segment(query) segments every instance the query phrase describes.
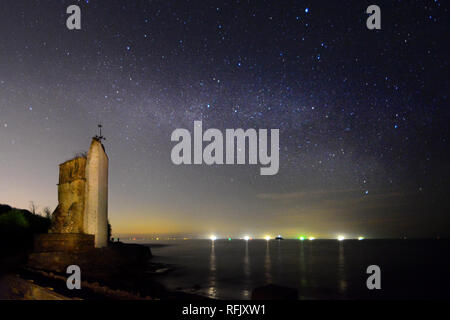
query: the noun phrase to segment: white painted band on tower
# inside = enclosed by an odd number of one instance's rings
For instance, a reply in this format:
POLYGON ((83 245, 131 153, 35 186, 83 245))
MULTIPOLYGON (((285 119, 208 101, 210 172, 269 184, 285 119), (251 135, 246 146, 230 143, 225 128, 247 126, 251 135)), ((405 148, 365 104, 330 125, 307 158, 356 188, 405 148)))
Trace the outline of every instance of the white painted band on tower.
POLYGON ((107 246, 108 240, 108 159, 103 146, 99 139, 93 138, 87 157, 86 170, 85 204, 84 225, 84 229, 87 234, 95 234, 95 247, 99 248, 107 246))

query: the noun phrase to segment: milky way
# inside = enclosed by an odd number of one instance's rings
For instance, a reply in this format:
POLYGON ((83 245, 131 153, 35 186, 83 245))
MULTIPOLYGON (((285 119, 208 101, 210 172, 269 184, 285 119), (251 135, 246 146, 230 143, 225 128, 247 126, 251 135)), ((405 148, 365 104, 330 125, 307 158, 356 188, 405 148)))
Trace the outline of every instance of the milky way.
POLYGON ((17 1, 3 0, 0 5, 0 202, 25 208, 31 199, 41 206, 56 206, 57 165, 87 147, 100 121, 104 126, 105 146, 110 158, 110 219, 115 233, 172 233, 204 236, 214 232, 221 236, 284 234, 291 236, 302 234, 330 237, 343 233, 353 236, 435 236, 448 234, 449 159, 448 155, 449 91, 449 5, 442 1, 378 1, 382 14, 382 30, 367 30, 367 2, 299 1, 289 5, 276 1, 57 1, 17 1), (202 120, 204 128, 280 128, 280 172, 275 176, 259 176, 259 166, 174 166, 170 159, 170 133, 177 128, 193 129, 194 120, 202 120), (66 28, 66 9, 72 3, 81 7, 82 30, 71 31, 66 28))

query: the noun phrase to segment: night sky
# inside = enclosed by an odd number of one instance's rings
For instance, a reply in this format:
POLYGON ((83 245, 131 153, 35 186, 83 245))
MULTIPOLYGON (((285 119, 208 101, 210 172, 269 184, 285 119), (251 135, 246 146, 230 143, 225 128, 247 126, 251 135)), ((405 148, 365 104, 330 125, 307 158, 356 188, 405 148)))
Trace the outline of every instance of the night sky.
POLYGON ((26 209, 32 199, 40 208, 57 206, 58 164, 87 149, 100 121, 104 125, 105 145, 110 161, 109 192, 109 215, 114 234, 174 234, 205 238, 214 233, 219 237, 263 236, 267 235, 331 237, 341 234, 351 237, 423 237, 450 236, 449 195, 449 4, 444 1, 274 1, 152 1, 137 0, 43 1, 1 0, 0 5, 0 202, 26 209), (175 144, 169 140, 172 130, 185 128, 192 132, 194 120, 203 120, 203 128, 280 129, 280 170, 276 176, 260 176, 260 165, 173 165, 169 153, 175 144), (81 6, 81 31, 71 31, 66 28, 66 9, 71 3, 81 6), (381 7, 381 30, 367 30, 365 9, 373 3, 381 7))

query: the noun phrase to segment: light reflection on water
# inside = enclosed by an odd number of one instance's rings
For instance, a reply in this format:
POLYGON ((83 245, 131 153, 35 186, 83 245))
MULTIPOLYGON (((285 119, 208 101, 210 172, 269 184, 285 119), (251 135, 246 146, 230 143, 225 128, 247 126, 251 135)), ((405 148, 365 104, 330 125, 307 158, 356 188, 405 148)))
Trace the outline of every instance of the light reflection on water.
POLYGON ((345 272, 345 266, 344 245, 344 241, 339 241, 339 248, 338 269, 339 288, 339 292, 343 295, 345 295, 347 288, 347 284, 345 272))
POLYGON ((244 274, 247 281, 250 277, 250 267, 249 254, 248 241, 246 241, 245 244, 245 248, 244 265, 244 274))
POLYGON ((305 258, 305 254, 304 241, 301 241, 300 244, 300 261, 299 265, 300 277, 300 285, 304 287, 306 287, 308 286, 307 275, 306 263, 305 258))
MULTIPOLYGON (((244 282, 245 286, 246 286, 250 284, 250 265, 249 246, 249 241, 245 241, 245 251, 243 267, 244 275, 244 282)), ((250 299, 251 297, 251 293, 249 289, 245 288, 241 291, 242 300, 243 299, 250 299)))
POLYGON ((265 257, 265 261, 264 266, 266 283, 269 284, 273 283, 272 282, 271 264, 270 251, 269 241, 267 241, 265 257))
POLYGON ((210 262, 209 283, 208 296, 212 298, 217 298, 217 291, 216 286, 217 288, 216 281, 216 266, 215 245, 215 241, 211 241, 210 262))
MULTIPOLYGON (((272 240, 219 240, 214 241, 206 240, 170 241, 168 246, 152 247, 153 261, 172 265, 173 269, 170 273, 157 276, 159 281, 170 289, 182 290, 220 299, 250 299, 253 289, 270 283, 298 289, 300 299, 338 299, 359 297, 368 293, 365 283, 367 277, 365 273, 367 266, 376 262, 384 268, 389 268, 403 271, 415 266, 424 268, 423 263, 432 263, 433 259, 441 262, 433 265, 433 269, 450 268, 449 264, 432 256, 437 254, 441 257, 447 257, 445 244, 440 252, 433 248, 434 243, 426 244, 426 250, 419 246, 415 246, 400 240, 372 241, 368 240, 360 241, 345 240, 340 242, 336 240, 284 240, 280 241, 272 240)), ((425 271, 421 269, 416 271, 423 275, 425 271)), ((415 288, 407 288, 407 294, 415 288)), ((434 282, 426 281, 425 285, 434 282)), ((437 274, 434 270, 430 275, 437 274)), ((404 281, 400 287, 405 283, 411 283, 404 281)))

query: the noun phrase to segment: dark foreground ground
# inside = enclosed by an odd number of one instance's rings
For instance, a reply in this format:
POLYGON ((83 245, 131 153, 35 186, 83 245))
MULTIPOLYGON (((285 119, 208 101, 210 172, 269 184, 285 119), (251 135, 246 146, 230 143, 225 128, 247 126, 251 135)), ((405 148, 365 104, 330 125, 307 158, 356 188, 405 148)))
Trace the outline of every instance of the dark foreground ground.
MULTIPOLYGON (((192 300, 207 299, 198 295, 185 293, 167 289, 154 279, 153 275, 160 270, 167 270, 167 267, 159 263, 153 263, 149 260, 144 266, 131 266, 130 270, 126 270, 123 266, 118 266, 116 271, 114 265, 108 265, 104 272, 97 270, 90 270, 82 269, 81 290, 68 290, 66 282, 68 274, 60 271, 33 268, 28 264, 30 251, 17 254, 5 254, 0 257, 0 300, 9 299, 15 300, 32 299, 42 299, 42 295, 28 293, 24 296, 24 284, 31 283, 37 288, 42 287, 70 299, 97 300, 135 300, 144 299, 155 300, 187 299, 192 300)), ((114 243, 113 247, 127 247, 127 245, 114 243)))

